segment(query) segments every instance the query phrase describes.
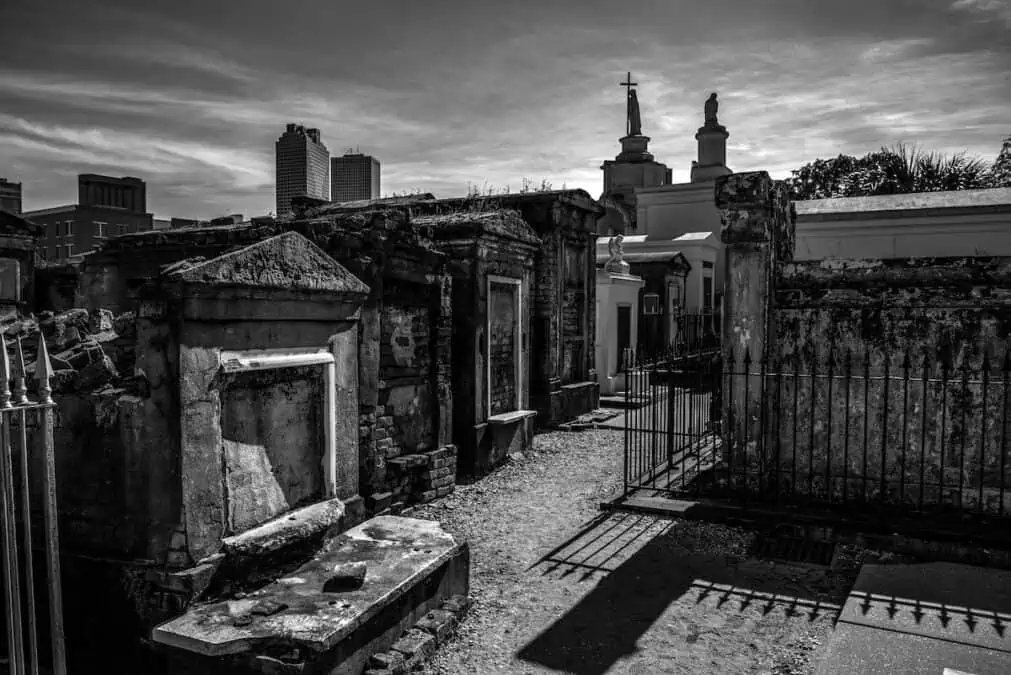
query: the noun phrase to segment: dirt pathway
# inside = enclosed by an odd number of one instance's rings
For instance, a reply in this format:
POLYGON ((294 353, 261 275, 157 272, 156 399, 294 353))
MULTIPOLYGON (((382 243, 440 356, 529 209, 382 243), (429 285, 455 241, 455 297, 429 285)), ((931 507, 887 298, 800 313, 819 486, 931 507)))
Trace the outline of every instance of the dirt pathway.
POLYGON ((518 673, 563 672, 591 675, 612 673, 807 673, 825 639, 859 565, 840 554, 833 568, 772 563, 747 556, 754 534, 740 529, 624 514, 601 515, 598 503, 617 494, 622 466, 622 432, 607 430, 572 433, 559 432, 537 435, 532 451, 471 486, 460 486, 446 499, 405 512, 407 516, 440 520, 449 531, 470 541, 473 608, 455 640, 443 647, 426 668, 425 673, 518 673))

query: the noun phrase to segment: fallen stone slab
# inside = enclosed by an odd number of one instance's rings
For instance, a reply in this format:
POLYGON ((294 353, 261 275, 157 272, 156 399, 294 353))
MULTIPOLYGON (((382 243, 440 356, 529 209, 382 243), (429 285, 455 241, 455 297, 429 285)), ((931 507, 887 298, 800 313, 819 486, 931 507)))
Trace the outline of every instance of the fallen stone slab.
MULTIPOLYGON (((231 673, 318 672, 336 675, 359 675, 366 668, 370 655, 389 651, 421 619, 453 597, 469 594, 469 548, 444 531, 437 522, 385 515, 370 520, 332 539, 320 554, 294 572, 240 598, 195 605, 183 615, 154 629, 152 638, 163 649, 169 664, 166 675, 227 672, 231 673), (323 590, 337 564, 365 563, 367 570, 362 587, 336 595, 323 590), (269 614, 253 612, 264 607, 277 610, 269 614)), ((440 621, 450 618, 433 614, 425 625, 438 634, 447 632, 440 621)), ((466 607, 459 600, 449 607, 466 607)))

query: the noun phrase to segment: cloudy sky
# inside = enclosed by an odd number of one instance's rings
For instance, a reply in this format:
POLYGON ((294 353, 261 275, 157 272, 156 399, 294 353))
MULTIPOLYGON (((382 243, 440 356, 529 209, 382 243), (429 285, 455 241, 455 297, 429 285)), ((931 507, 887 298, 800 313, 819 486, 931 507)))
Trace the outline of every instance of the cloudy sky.
POLYGON ((728 163, 735 171, 765 169, 778 178, 814 158, 867 152, 902 140, 947 153, 965 150, 992 160, 1011 127, 1011 0, 533 0, 87 0, 2 0, 0 79, 0 176, 24 182, 26 210, 75 202, 78 172, 142 176, 148 183, 148 206, 159 217, 212 217, 235 211, 254 216, 273 210, 273 143, 288 121, 319 127, 332 155, 354 146, 383 162, 383 193, 423 190, 442 196, 463 195, 470 185, 519 189, 524 179, 601 192, 601 161, 615 156, 624 127, 623 77, 628 70, 638 82, 644 130, 658 159, 673 167, 675 183, 686 181, 708 92, 720 92, 720 121, 729 128, 728 163))

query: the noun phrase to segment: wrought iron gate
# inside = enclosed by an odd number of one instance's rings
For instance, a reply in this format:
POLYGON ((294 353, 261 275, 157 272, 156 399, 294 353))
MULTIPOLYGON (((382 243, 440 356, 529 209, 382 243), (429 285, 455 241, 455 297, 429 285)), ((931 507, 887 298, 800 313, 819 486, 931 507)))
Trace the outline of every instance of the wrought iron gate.
POLYGON ((638 490, 655 491, 671 495, 697 490, 695 477, 712 466, 718 453, 722 371, 718 345, 698 343, 693 349, 671 349, 655 358, 644 355, 628 359, 631 365, 625 370, 626 392, 624 483, 626 495, 638 490))

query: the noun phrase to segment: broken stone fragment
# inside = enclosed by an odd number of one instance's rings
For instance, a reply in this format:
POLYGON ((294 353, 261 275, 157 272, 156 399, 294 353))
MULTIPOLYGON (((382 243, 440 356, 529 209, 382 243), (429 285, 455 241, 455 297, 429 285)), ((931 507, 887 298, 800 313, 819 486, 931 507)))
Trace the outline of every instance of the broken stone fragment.
POLYGON ((365 562, 355 562, 353 563, 340 563, 335 566, 332 574, 324 584, 323 591, 327 593, 336 593, 359 589, 363 585, 367 569, 365 562))

